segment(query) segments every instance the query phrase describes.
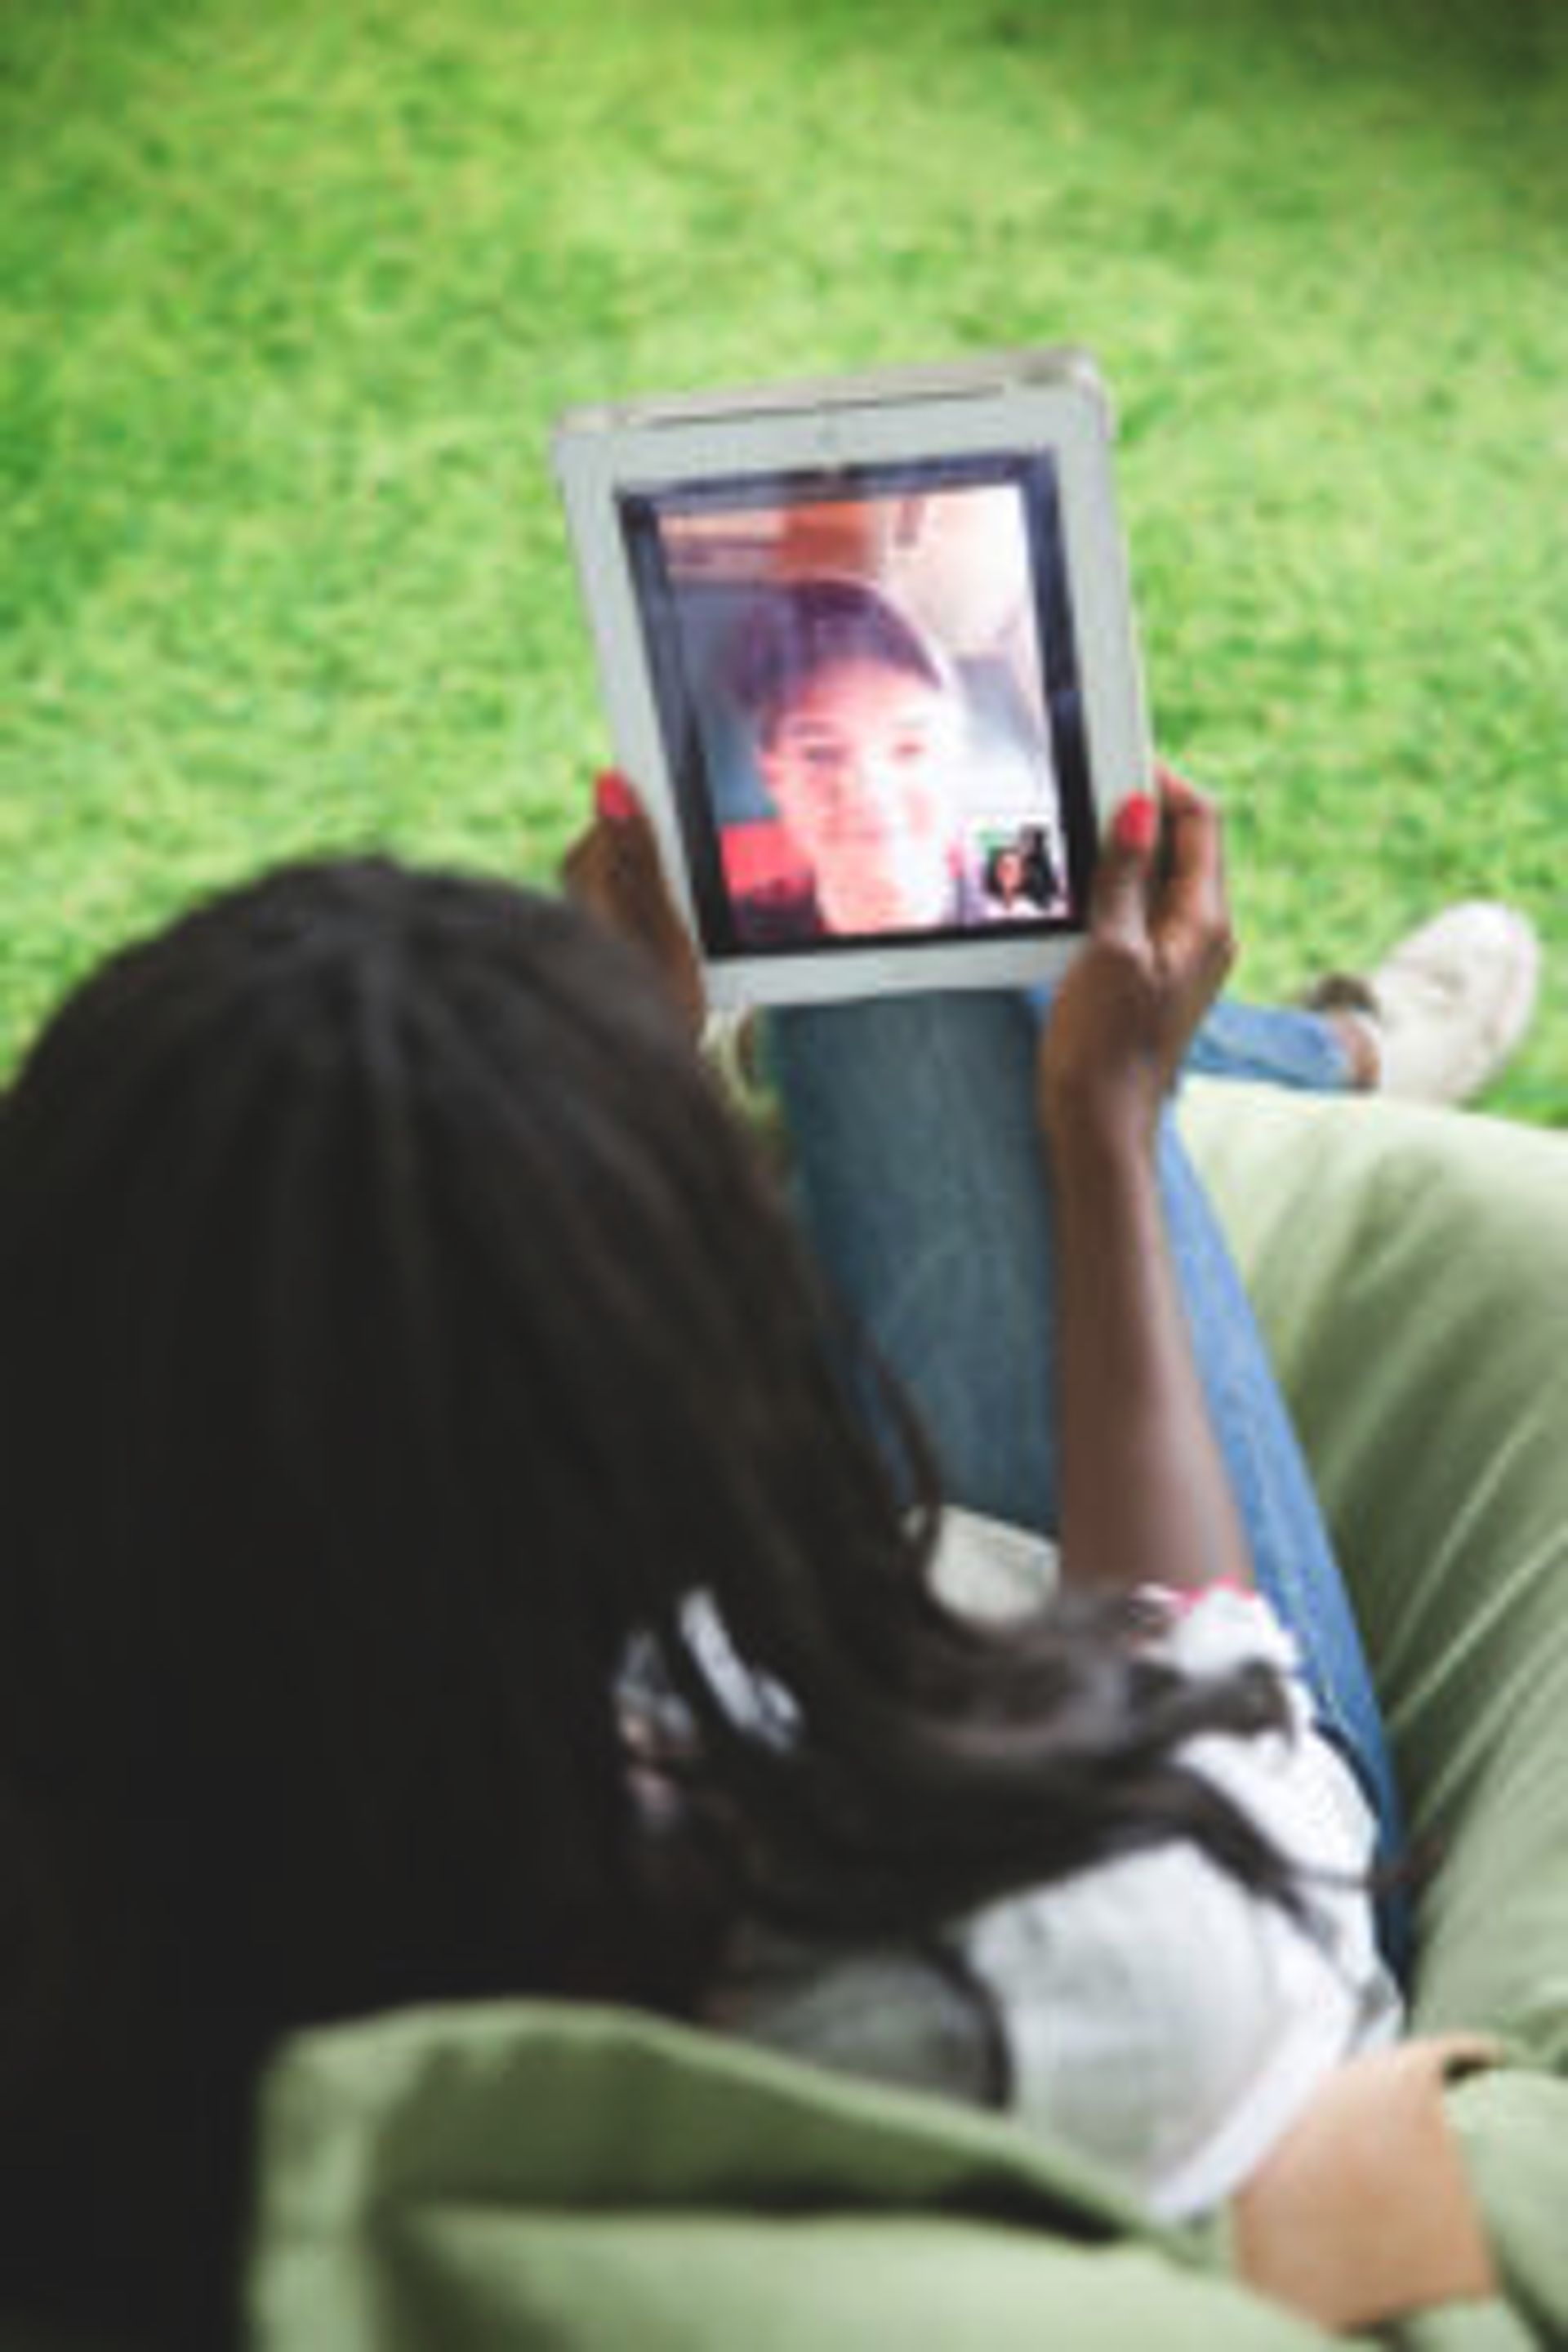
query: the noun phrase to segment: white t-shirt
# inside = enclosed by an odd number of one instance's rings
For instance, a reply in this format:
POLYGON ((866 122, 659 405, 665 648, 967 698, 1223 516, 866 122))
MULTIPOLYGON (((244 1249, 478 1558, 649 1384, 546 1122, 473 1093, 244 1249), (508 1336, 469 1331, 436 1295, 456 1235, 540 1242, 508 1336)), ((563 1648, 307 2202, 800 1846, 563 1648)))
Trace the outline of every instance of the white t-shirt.
MULTIPOLYGON (((951 1925, 931 1948, 821 1948, 753 1929, 742 1934, 710 2009, 710 2021, 746 2037, 849 2071, 975 2100, 985 2098, 995 2032, 1005 2039, 1014 2114, 1025 2125, 1090 2158, 1160 2217, 1178 2220, 1212 2209, 1237 2189, 1334 2068, 1357 2052, 1394 2038, 1403 2022, 1399 1993, 1377 1950, 1366 1880, 1376 1834, 1371 1810, 1340 1752, 1316 1732, 1293 1639, 1260 1595, 1219 1587, 1184 1607, 1173 1601, 1162 1653, 1192 1670, 1218 1670, 1260 1657, 1281 1670, 1290 1701, 1290 1728, 1247 1738, 1204 1734, 1181 1752, 1244 1810, 1305 1875, 1315 1935, 1182 1840, 1106 1861, 1064 1880, 1003 1898, 951 1925)), ((1041 1598, 1037 1540, 956 1514, 935 1573, 939 1589, 954 1603, 994 1617, 1041 1598)))

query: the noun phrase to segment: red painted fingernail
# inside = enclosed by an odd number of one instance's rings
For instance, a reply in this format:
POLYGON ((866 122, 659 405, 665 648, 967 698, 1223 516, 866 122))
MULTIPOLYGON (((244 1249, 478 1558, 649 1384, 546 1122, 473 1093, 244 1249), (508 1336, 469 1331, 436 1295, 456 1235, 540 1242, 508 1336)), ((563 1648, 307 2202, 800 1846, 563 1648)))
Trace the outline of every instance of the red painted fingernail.
POLYGON ((1113 824, 1113 836, 1120 848, 1133 854, 1144 854, 1152 847, 1158 829, 1159 814, 1156 801, 1148 793, 1135 793, 1120 803, 1113 824))
POLYGON ((612 823, 625 822, 637 814, 637 801, 626 780, 616 770, 605 770, 596 777, 594 791, 595 811, 598 816, 612 823))

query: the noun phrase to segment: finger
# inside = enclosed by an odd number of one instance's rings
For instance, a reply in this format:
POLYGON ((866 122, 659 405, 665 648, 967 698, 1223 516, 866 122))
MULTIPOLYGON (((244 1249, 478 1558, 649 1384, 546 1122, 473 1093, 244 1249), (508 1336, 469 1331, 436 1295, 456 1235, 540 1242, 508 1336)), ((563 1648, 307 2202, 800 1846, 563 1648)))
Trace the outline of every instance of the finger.
POLYGON ((598 825, 592 836, 592 854, 586 876, 585 902, 608 916, 622 931, 656 949, 683 928, 667 887, 656 844, 645 820, 637 824, 598 825))
POLYGON ((1166 848, 1165 867, 1152 912, 1151 926, 1165 952, 1182 961, 1223 969, 1230 961, 1233 940, 1225 877, 1222 826, 1216 803, 1171 771, 1161 772, 1166 848))
POLYGON ((626 776, 619 770, 608 769, 600 772, 595 779, 594 792, 595 814, 610 824, 624 823, 645 818, 641 802, 626 776))
POLYGON ((1188 783, 1173 778, 1173 788, 1163 793, 1164 877, 1167 887, 1183 898, 1201 901, 1224 896, 1222 830, 1216 803, 1188 783))
POLYGON ((561 865, 562 878, 570 894, 599 911, 613 913, 620 907, 629 915, 643 914, 668 897, 657 840, 638 797, 619 772, 605 771, 596 778, 594 789, 595 816, 588 829, 571 845, 561 865))
POLYGON ((1095 876, 1090 913, 1091 929, 1100 936, 1127 940, 1140 940, 1146 930, 1148 898, 1159 828, 1159 810, 1152 795, 1138 792, 1121 803, 1102 842, 1095 876))
POLYGON ((567 896, 578 904, 597 912, 605 912, 606 882, 605 877, 605 852, 602 827, 596 822, 570 844, 559 866, 560 877, 567 896))
POLYGON ((700 1027, 705 1009, 702 976, 689 936, 668 887, 655 831, 633 789, 617 772, 607 772, 595 780, 594 822, 567 852, 561 872, 568 894, 611 929, 651 956, 667 988, 693 1034, 700 1027))
POLYGON ((1217 795, 1201 788, 1191 780, 1165 763, 1156 763, 1155 775, 1160 803, 1164 814, 1173 820, 1188 810, 1215 812, 1218 806, 1217 795))

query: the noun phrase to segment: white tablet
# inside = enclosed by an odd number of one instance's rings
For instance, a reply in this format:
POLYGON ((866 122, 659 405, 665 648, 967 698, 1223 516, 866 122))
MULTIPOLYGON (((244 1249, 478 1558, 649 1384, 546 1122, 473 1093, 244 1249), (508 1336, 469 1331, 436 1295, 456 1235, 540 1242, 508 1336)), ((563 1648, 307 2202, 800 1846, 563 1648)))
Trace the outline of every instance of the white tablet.
POLYGON ((1037 351, 967 363, 576 412, 561 421, 552 445, 617 757, 649 807, 671 881, 700 949, 713 1005, 831 999, 902 989, 1014 984, 1048 975, 1081 933, 1098 835, 1118 802, 1147 782, 1151 765, 1123 554, 1112 499, 1109 407, 1092 363, 1078 353, 1037 351))

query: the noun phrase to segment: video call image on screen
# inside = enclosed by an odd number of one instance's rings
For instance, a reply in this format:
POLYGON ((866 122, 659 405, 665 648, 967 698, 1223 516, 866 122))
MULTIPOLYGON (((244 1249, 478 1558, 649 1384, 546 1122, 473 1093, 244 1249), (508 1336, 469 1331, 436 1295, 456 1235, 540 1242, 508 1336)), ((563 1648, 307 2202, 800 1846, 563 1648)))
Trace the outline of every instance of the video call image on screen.
POLYGON ((1049 458, 1037 457, 858 469, 852 478, 691 486, 628 495, 623 515, 704 943, 710 953, 753 954, 1027 924, 1053 931, 1073 924, 1082 890, 1087 802, 1072 638, 1049 458))

